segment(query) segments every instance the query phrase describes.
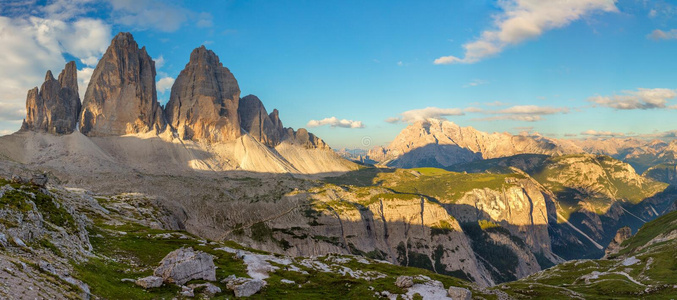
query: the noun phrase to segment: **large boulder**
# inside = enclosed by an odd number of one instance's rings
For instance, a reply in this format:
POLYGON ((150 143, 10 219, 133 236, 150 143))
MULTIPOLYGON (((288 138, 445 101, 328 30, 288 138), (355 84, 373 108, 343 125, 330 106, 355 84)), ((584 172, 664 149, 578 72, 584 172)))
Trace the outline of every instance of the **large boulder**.
POLYGON ((265 281, 258 279, 245 278, 239 277, 241 278, 237 278, 230 280, 227 284, 227 288, 234 291, 234 293, 237 298, 244 297, 248 297, 253 295, 260 291, 265 285, 265 281))
POLYGON ((465 288, 451 286, 450 288, 449 286, 448 293, 449 297, 455 300, 471 300, 472 298, 472 292, 469 290, 465 288))
POLYGON ((112 41, 106 52, 98 63, 91 78, 83 100, 80 122, 80 131, 84 134, 90 136, 109 136, 148 132, 152 130, 162 130, 165 126, 162 110, 157 100, 156 85, 155 79, 156 75, 155 63, 147 53, 145 47, 139 49, 138 45, 130 33, 119 33, 112 41))
POLYGON ((156 288, 162 286, 163 282, 163 278, 162 277, 154 276, 148 276, 146 277, 137 279, 134 283, 144 288, 145 289, 156 288))
POLYGON ((413 278, 410 276, 399 276, 396 280, 395 284, 396 286, 404 289, 409 288, 413 286, 413 278))
POLYGON ((223 66, 218 57, 214 52, 202 46, 192 51, 188 63, 176 79, 171 91, 170 99, 166 106, 165 112, 168 122, 177 132, 180 138, 188 140, 215 142, 233 140, 241 135, 240 122, 238 114, 238 110, 240 91, 238 83, 234 76, 227 68, 223 66))
POLYGON ((159 267, 155 269, 154 276, 162 277, 165 282, 181 285, 191 280, 198 279, 209 281, 216 281, 215 267, 212 255, 200 251, 196 251, 191 248, 181 248, 169 253, 160 263, 159 267))
POLYGON ((46 132, 53 134, 70 134, 75 130, 81 107, 80 97, 78 93, 77 76, 77 70, 75 62, 71 61, 65 67, 59 75, 58 80, 54 78, 51 71, 47 71, 44 82, 39 90, 36 86, 28 92, 26 103, 26 117, 23 122, 22 129, 35 131, 46 132))

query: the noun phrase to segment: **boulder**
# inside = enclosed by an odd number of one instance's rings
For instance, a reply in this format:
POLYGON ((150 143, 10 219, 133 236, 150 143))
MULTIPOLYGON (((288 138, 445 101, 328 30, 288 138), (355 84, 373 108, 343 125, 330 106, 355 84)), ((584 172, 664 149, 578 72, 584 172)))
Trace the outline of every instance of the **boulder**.
POLYGON ((227 288, 234 291, 236 297, 238 298, 243 297, 247 297, 251 296, 255 294, 261 290, 265 284, 265 281, 259 279, 243 278, 235 278, 227 283, 227 288))
POLYGON ((98 63, 93 73, 86 91, 82 105, 82 112, 80 116, 80 131, 87 136, 113 136, 148 132, 152 130, 163 130, 165 126, 162 110, 157 100, 155 63, 147 53, 145 47, 140 49, 130 33, 119 33, 112 41, 106 52, 98 63))
POLYGON ((626 226, 619 229, 616 234, 613 240, 609 244, 605 250, 604 258, 608 258, 611 255, 618 253, 620 249, 621 244, 626 240, 632 236, 632 232, 630 227, 626 226))
POLYGON ((43 132, 47 132, 53 134, 70 134, 75 130, 81 106, 77 82, 77 70, 75 62, 71 61, 65 67, 59 75, 58 80, 54 78, 51 71, 47 71, 44 82, 39 90, 37 86, 28 92, 26 103, 26 111, 27 113, 22 125, 22 130, 29 130, 43 132))
POLYGON ((207 295, 212 296, 216 294, 221 293, 222 289, 217 286, 211 283, 204 283, 200 284, 192 284, 188 286, 194 290, 198 289, 203 288, 202 292, 207 295))
POLYGON ((395 284, 396 286, 404 289, 409 288, 412 286, 413 286, 413 278, 410 276, 399 276, 396 280, 395 284))
POLYGON ((238 83, 234 76, 227 68, 223 66, 218 57, 214 52, 202 46, 192 51, 189 61, 176 79, 172 88, 170 98, 166 106, 165 112, 168 122, 182 139, 199 141, 216 142, 233 140, 241 135, 240 122, 238 114, 238 110, 240 91, 238 83))
POLYGON ((469 290, 465 288, 451 286, 450 288, 449 286, 448 293, 449 297, 455 300, 471 300, 472 298, 472 292, 469 290))
POLYGON ((48 181, 48 176, 45 174, 40 174, 38 175, 34 175, 31 180, 30 183, 40 187, 45 187, 48 181))
POLYGON ((180 292, 181 296, 186 297, 194 297, 194 291, 192 288, 184 286, 182 286, 182 291, 180 292))
POLYGON ((216 281, 215 267, 212 255, 199 251, 195 251, 191 248, 182 248, 174 251, 165 256, 161 262, 159 267, 155 269, 154 274, 156 276, 162 277, 165 282, 181 285, 193 279, 200 279, 208 281, 216 281))
POLYGON ((147 276, 149 277, 140 278, 135 281, 135 284, 139 285, 145 289, 156 288, 162 286, 163 282, 163 278, 162 277, 154 276, 147 276))

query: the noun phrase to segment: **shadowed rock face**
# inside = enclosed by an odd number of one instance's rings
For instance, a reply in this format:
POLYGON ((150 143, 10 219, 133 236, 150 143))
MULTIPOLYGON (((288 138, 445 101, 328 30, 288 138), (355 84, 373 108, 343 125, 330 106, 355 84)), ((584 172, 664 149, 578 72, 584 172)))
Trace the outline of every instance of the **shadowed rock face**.
POLYGON ((59 75, 58 80, 55 79, 50 71, 47 72, 44 82, 40 90, 36 87, 28 92, 26 104, 27 115, 22 125, 22 129, 29 130, 47 132, 54 134, 67 134, 71 133, 75 130, 80 109, 81 104, 78 92, 77 79, 77 71, 75 62, 71 61, 65 67, 59 75))
POLYGON ((240 118, 241 128, 247 132, 262 143, 270 147, 274 147, 279 144, 284 137, 286 132, 283 127, 282 123, 279 118, 279 113, 276 109, 269 115, 259 98, 253 95, 249 95, 240 99, 238 111, 240 118))
POLYGON ((90 136, 109 136, 148 132, 152 130, 162 130, 165 126, 162 110, 157 101, 155 81, 156 72, 154 62, 144 48, 139 49, 137 44, 130 33, 119 33, 114 39, 95 69, 86 92, 83 103, 83 109, 80 119, 80 129, 83 134, 90 136))
POLYGON ((171 91, 171 96, 165 110, 168 122, 177 132, 182 139, 198 141, 202 140, 212 142, 233 140, 241 135, 238 110, 240 91, 237 81, 231 72, 223 66, 216 54, 203 46, 192 51, 188 64, 176 79, 171 91))

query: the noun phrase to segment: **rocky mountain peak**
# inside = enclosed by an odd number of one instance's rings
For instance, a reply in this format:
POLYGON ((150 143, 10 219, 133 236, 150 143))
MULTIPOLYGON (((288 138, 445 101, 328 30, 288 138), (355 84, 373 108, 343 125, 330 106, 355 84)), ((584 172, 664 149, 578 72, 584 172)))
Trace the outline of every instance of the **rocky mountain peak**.
POLYGON ((120 135, 147 132, 153 130, 162 130, 165 126, 161 108, 157 100, 155 81, 156 72, 154 62, 144 49, 140 49, 130 33, 120 33, 113 38, 110 45, 95 69, 92 76, 83 101, 83 109, 80 120, 80 127, 83 134, 91 136, 101 136, 120 135))
POLYGON ((262 143, 270 147, 274 147, 279 144, 284 137, 285 131, 279 118, 277 110, 275 110, 269 115, 260 99, 253 95, 249 95, 240 99, 239 104, 238 113, 240 116, 240 123, 243 130, 247 132, 253 137, 262 143))
POLYGON ((215 142, 232 140, 240 136, 240 123, 238 112, 240 90, 236 79, 229 69, 223 66, 218 57, 214 52, 202 46, 192 51, 189 61, 176 79, 171 91, 170 99, 165 110, 168 122, 177 132, 182 139, 200 141, 215 142))
POLYGON ((27 114, 22 125, 22 130, 29 130, 47 132, 54 134, 67 134, 72 133, 75 129, 81 105, 78 92, 77 77, 75 62, 70 61, 59 75, 59 81, 55 79, 51 71, 46 71, 45 80, 40 89, 36 87, 28 91, 26 105, 27 114))

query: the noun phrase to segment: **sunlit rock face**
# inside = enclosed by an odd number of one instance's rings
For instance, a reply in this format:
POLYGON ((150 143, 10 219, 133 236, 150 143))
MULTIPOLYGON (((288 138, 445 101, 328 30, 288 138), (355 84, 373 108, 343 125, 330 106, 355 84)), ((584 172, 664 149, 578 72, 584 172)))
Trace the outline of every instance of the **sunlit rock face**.
POLYGON ((162 109, 157 101, 156 84, 155 79, 156 75, 155 64, 144 47, 140 49, 130 33, 119 33, 113 40, 95 69, 92 76, 83 101, 83 108, 80 120, 80 131, 84 134, 90 136, 110 136, 140 133, 164 129, 165 123, 162 114, 162 109))

